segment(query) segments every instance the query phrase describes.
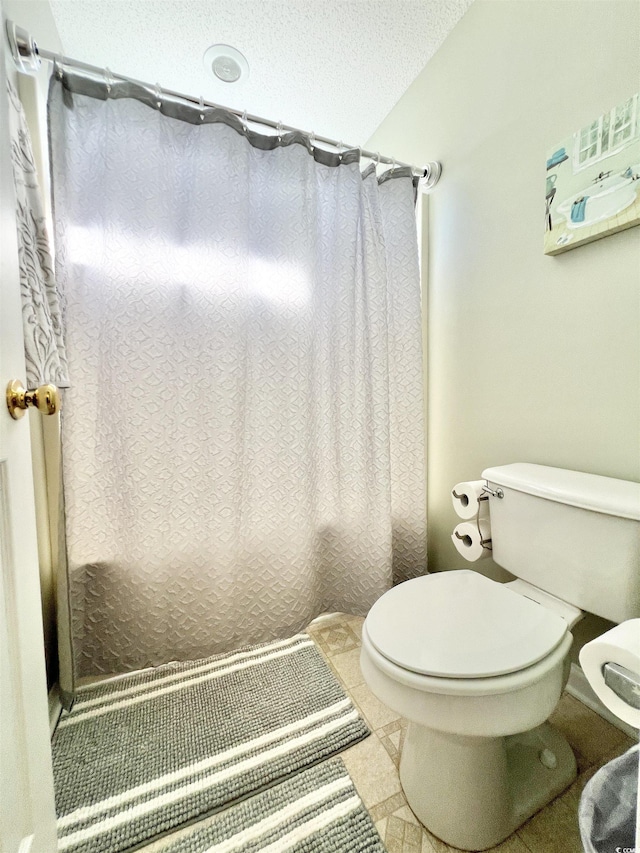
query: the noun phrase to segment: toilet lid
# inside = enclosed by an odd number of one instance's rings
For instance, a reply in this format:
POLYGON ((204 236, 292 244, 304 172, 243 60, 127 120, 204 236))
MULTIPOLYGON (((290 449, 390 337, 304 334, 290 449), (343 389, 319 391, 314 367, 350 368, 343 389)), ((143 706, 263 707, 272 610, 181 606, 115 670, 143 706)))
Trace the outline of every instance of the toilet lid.
POLYGON ((567 625, 562 617, 539 604, 472 570, 440 572, 404 582, 383 595, 371 608, 365 623, 369 639, 380 654, 399 666, 420 674, 452 678, 476 678, 496 676, 521 670, 544 658, 560 643, 567 631, 567 625))

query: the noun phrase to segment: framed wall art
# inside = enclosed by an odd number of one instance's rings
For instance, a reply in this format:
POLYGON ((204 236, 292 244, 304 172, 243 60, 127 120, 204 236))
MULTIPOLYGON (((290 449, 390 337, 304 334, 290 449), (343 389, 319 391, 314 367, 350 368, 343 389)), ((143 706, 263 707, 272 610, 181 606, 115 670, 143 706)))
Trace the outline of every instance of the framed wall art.
POLYGON ((625 101, 594 120, 548 151, 546 163, 545 225, 544 254, 557 254, 630 227, 640 224, 640 95, 636 93, 625 101))

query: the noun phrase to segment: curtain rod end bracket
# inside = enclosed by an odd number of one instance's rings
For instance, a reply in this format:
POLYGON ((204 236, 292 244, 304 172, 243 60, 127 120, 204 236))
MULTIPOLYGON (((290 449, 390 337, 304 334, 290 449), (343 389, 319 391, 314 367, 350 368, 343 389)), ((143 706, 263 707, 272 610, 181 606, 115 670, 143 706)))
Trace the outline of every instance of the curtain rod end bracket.
POLYGON ((422 192, 427 193, 433 189, 440 179, 442 172, 442 164, 438 161, 433 161, 426 164, 424 168, 424 175, 419 181, 419 186, 422 192))
POLYGON ((29 34, 26 30, 18 26, 12 20, 6 20, 6 26, 7 36, 15 66, 20 73, 34 75, 39 69, 42 63, 36 42, 29 34))

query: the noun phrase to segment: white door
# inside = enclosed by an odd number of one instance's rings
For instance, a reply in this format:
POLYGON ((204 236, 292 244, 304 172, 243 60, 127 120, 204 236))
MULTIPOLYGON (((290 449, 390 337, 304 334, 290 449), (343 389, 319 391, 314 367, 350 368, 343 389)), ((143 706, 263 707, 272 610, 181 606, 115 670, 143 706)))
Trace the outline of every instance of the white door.
POLYGON ((5 390, 10 379, 19 379, 25 384, 25 368, 22 336, 15 213, 8 130, 8 101, 6 83, 7 46, 3 19, 0 37, 0 852, 5 853, 52 853, 57 850, 38 563, 28 417, 13 421, 5 405, 5 390))

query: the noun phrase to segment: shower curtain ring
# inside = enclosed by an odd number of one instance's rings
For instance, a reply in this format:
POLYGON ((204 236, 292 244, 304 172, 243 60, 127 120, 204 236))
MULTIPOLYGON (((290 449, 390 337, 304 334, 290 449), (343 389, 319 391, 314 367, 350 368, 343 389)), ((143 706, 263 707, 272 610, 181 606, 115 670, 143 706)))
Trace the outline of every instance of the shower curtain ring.
POLYGON ((63 71, 61 61, 62 57, 58 54, 54 59, 54 74, 59 80, 63 80, 63 71))
POLYGON ((343 156, 342 151, 344 147, 342 140, 341 139, 338 143, 338 156, 339 162, 342 162, 343 156))
POLYGON ((243 132, 247 133, 248 131, 248 126, 247 124, 248 120, 247 109, 245 108, 243 112, 241 121, 242 121, 243 128, 243 132))
POLYGON ((199 96, 200 116, 200 121, 204 121, 205 116, 204 112, 205 108, 203 96, 201 95, 199 96))
POLYGON ((283 129, 284 131, 282 120, 279 120, 277 126, 278 142, 282 142, 283 129))
POLYGON ((107 96, 109 96, 112 90, 113 76, 111 71, 109 67, 105 67, 104 72, 105 79, 106 85, 107 96))
POLYGON ((155 87, 156 107, 160 110, 162 106, 162 90, 159 83, 155 83, 155 87))
POLYGON ((313 153, 315 148, 315 131, 311 131, 311 132, 308 139, 309 139, 310 152, 313 153))

